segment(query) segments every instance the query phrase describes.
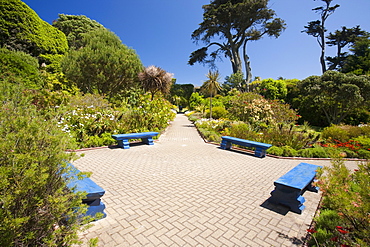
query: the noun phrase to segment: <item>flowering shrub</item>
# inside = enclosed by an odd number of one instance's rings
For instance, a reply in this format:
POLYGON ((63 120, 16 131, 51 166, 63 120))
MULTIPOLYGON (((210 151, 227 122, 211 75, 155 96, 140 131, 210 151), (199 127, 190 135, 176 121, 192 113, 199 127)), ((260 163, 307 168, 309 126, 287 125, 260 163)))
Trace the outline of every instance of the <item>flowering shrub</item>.
POLYGON ((291 109, 289 105, 281 103, 277 100, 268 100, 257 94, 251 93, 244 93, 239 95, 232 98, 230 103, 231 107, 227 109, 232 115, 232 116, 238 120, 243 121, 255 126, 276 126, 289 125, 295 122, 299 117, 295 111, 291 109))
POLYGON ((222 119, 200 119, 195 122, 195 126, 196 126, 203 136, 203 137, 209 141, 217 141, 217 142, 221 141, 221 132, 230 125, 230 121, 222 119))
POLYGON ((358 169, 351 171, 346 168, 342 160, 335 160, 330 167, 326 167, 319 172, 319 179, 318 185, 323 194, 323 198, 320 215, 315 220, 316 224, 315 229, 311 229, 312 237, 311 244, 315 246, 370 246, 370 219, 369 215, 370 209, 370 195, 368 189, 370 185, 370 162, 360 163, 358 169))
POLYGON ((75 103, 67 106, 61 106, 61 116, 58 125, 63 131, 68 133, 73 137, 80 147, 91 147, 115 144, 115 140, 110 136, 113 134, 152 131, 160 131, 167 127, 170 120, 174 118, 175 114, 171 110, 172 105, 163 98, 155 98, 153 101, 149 100, 149 95, 142 95, 138 107, 127 107, 113 108, 103 99, 93 101, 90 96, 84 96, 79 100, 71 101, 75 103), (91 105, 85 103, 87 102, 91 103, 91 105))

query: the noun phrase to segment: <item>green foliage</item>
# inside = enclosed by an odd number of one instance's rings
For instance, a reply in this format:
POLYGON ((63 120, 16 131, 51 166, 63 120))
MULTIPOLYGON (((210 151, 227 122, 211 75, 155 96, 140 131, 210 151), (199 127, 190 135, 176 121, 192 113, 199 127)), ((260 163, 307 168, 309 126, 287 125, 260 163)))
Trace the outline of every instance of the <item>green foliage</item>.
POLYGON ((175 105, 185 107, 189 107, 190 101, 189 103, 190 98, 194 91, 194 85, 192 84, 179 84, 173 83, 171 88, 170 93, 172 101, 171 102, 175 105), (180 101, 178 100, 179 98, 180 100, 180 101))
MULTIPOLYGON (((321 76, 311 76, 302 81, 298 86, 300 90, 300 95, 298 100, 300 101, 300 108, 309 110, 312 109, 319 109, 326 118, 328 125, 333 124, 338 124, 355 108, 361 108, 365 106, 365 102, 369 99, 370 81, 370 77, 362 76, 348 75, 334 71, 327 71, 321 76)), ((299 112, 304 115, 302 111, 299 112)))
POLYGON ((296 157, 297 155, 297 151, 293 148, 289 146, 283 146, 281 147, 283 152, 282 156, 283 155, 285 157, 296 157))
POLYGON ((194 110, 201 106, 202 102, 203 102, 204 98, 201 94, 200 96, 199 93, 195 92, 196 93, 192 93, 189 99, 189 105, 191 110, 194 110))
POLYGON ((103 25, 102 25, 96 21, 89 18, 83 15, 71 15, 59 14, 59 18, 55 21, 54 21, 52 25, 61 31, 66 35, 68 42, 70 48, 78 49, 83 46, 83 35, 89 32, 94 31, 100 29, 105 29, 103 25))
MULTIPOLYGON (((228 112, 225 108, 220 106, 217 106, 212 108, 212 118, 217 119, 223 118, 227 118, 228 116, 228 112)), ((206 117, 209 118, 210 118, 210 112, 208 109, 206 112, 206 117)))
POLYGON ((210 119, 200 119, 195 122, 196 126, 203 137, 205 139, 212 142, 220 142, 221 140, 221 133, 224 129, 229 127, 230 125, 230 121, 219 119, 220 120, 210 119))
POLYGON ((365 125, 361 126, 340 125, 333 125, 329 127, 326 127, 322 132, 322 137, 327 140, 332 141, 337 140, 341 142, 346 142, 352 139, 362 136, 370 137, 370 126, 365 125))
POLYGON ((61 116, 58 123, 59 127, 65 132, 70 134, 75 140, 79 147, 92 147, 110 145, 114 144, 115 140, 110 135, 116 134, 151 131, 159 131, 163 130, 168 126, 168 122, 173 119, 175 114, 171 110, 171 104, 167 101, 161 98, 156 98, 150 102, 149 95, 142 95, 137 107, 128 107, 122 106, 118 108, 113 108, 103 96, 87 94, 83 96, 79 95, 73 96, 70 101, 60 107, 61 116))
POLYGON ((370 75, 370 36, 368 33, 367 37, 364 37, 355 41, 355 42, 350 49, 352 53, 351 55, 347 56, 347 57, 344 62, 343 68, 342 68, 341 72, 348 73, 352 73, 358 75, 370 75))
POLYGON ((259 84, 258 88, 256 89, 258 93, 265 97, 267 99, 271 99, 273 100, 278 99, 283 100, 286 98, 287 94, 287 89, 285 81, 283 80, 263 79, 259 84))
POLYGON ((11 51, 5 48, 0 48, 0 74, 7 76, 14 76, 24 78, 22 80, 27 88, 40 88, 42 85, 42 80, 38 68, 38 63, 37 59, 23 52, 11 51))
POLYGON ((248 122, 255 126, 266 125, 278 126, 281 125, 289 125, 295 122, 299 117, 293 109, 290 109, 289 105, 280 103, 279 101, 266 100, 261 96, 257 94, 253 93, 244 93, 239 95, 232 97, 230 101, 231 107, 227 109, 237 120, 248 122))
POLYGON ((268 149, 267 148, 267 153, 270 154, 277 156, 283 156, 283 149, 281 147, 273 146, 271 147, 268 149))
POLYGON ((261 135, 257 132, 255 130, 250 124, 242 122, 233 122, 230 126, 230 127, 224 130, 223 135, 236 137, 238 138, 256 141, 261 141, 261 135))
POLYGON ((66 189, 66 181, 60 174, 68 172, 64 162, 74 158, 73 154, 64 152, 70 144, 70 138, 61 131, 56 125, 56 119, 50 114, 47 122, 44 117, 31 102, 31 95, 24 87, 22 81, 14 80, 0 79, 0 100, 2 104, 0 108, 0 219, 0 246, 70 246, 78 242, 78 232, 87 219, 80 214, 86 211, 86 207, 82 205, 83 193, 76 194, 66 189))
POLYGON ((64 54, 68 49, 68 44, 65 35, 60 31, 41 19, 36 13, 20 0, 8 0, 6 1, 0 1, 0 47, 4 46, 12 49, 26 52, 35 57, 39 56, 41 54, 64 54))
POLYGON ((232 89, 235 89, 241 92, 249 91, 248 90, 248 86, 244 77, 243 73, 239 72, 236 72, 229 76, 227 76, 225 77, 225 81, 222 85, 222 91, 225 95, 226 94, 232 89))
POLYGON ((309 148, 301 149, 297 151, 297 156, 301 157, 314 158, 329 158, 329 154, 326 152, 324 148, 318 145, 315 146, 311 148, 309 148))
POLYGON ((99 29, 98 30, 87 33, 82 40, 83 48, 76 50, 71 50, 62 62, 62 68, 67 79, 72 82, 84 93, 97 93, 106 95, 110 98, 125 92, 131 88, 138 87, 138 82, 137 75, 142 69, 142 64, 135 51, 122 44, 120 39, 113 33, 107 30, 99 29))
POLYGON ((316 226, 317 233, 312 233, 319 245, 324 246, 328 244, 331 246, 343 244, 351 246, 366 246, 370 245, 370 221, 368 215, 370 208, 370 197, 368 190, 370 183, 370 169, 369 162, 359 164, 359 168, 354 171, 348 170, 342 160, 334 160, 331 167, 325 167, 319 174, 319 181, 318 185, 323 193, 322 211, 318 218, 315 219, 317 223, 316 226))

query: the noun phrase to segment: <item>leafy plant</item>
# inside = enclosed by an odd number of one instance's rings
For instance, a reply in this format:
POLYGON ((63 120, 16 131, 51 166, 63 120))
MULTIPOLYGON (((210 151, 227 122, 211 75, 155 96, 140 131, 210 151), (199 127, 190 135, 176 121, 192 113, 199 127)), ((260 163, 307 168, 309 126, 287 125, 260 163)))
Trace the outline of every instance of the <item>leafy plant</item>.
POLYGON ((369 217, 370 207, 370 197, 368 190, 370 183, 370 162, 365 162, 358 165, 358 169, 351 171, 345 166, 343 160, 338 159, 333 161, 331 167, 326 167, 320 171, 318 176, 319 180, 318 185, 323 193, 322 212, 315 220, 317 223, 315 231, 312 235, 319 245, 323 245, 336 246, 340 244, 352 246, 366 246, 370 245, 370 221, 369 217))
POLYGON ((70 138, 57 127, 57 120, 52 114, 48 115, 49 120, 45 122, 45 116, 31 103, 32 95, 23 86, 21 79, 15 80, 0 80, 0 100, 2 104, 0 108, 0 210, 0 246, 69 246, 78 243, 78 230, 85 228, 81 225, 86 223, 87 218, 80 216, 87 208, 81 204, 84 195, 80 193, 76 194, 66 189, 66 179, 62 178, 62 174, 68 173, 66 162, 76 157, 71 153, 65 153, 66 148, 70 146, 70 138))

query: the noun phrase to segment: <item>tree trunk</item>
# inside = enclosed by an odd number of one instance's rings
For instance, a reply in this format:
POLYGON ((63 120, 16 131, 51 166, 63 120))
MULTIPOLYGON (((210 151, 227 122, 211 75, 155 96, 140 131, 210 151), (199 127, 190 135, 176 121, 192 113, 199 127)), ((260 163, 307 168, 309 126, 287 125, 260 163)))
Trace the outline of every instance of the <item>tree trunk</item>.
POLYGON ((327 69, 326 70, 325 55, 325 41, 324 32, 321 37, 321 52, 320 61, 323 75, 325 73, 327 69))
POLYGON ((211 92, 210 99, 210 118, 212 121, 212 94, 211 92))
POLYGON ((246 80, 247 92, 249 92, 249 84, 252 78, 252 76, 250 64, 249 57, 246 52, 246 47, 247 41, 245 41, 243 47, 243 53, 245 66, 246 72, 246 80))

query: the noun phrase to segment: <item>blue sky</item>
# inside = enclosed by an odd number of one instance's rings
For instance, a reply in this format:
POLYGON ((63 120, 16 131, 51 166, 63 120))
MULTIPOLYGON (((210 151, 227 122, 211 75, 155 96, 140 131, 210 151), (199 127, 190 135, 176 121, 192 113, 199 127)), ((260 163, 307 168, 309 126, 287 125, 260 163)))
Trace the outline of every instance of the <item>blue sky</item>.
MULTIPOLYGON (((209 3, 209 0, 126 0, 67 0, 59 1, 37 0, 22 0, 29 6, 45 21, 49 23, 58 18, 58 14, 84 15, 97 21, 118 35, 124 44, 136 50, 144 66, 156 65, 173 74, 179 84, 191 83, 199 87, 205 80, 209 68, 198 64, 191 66, 187 64, 191 52, 201 48, 201 43, 197 46, 191 39, 192 32, 197 29, 202 21, 203 10, 202 6, 209 3)), ((322 5, 323 1, 305 0, 270 0, 269 7, 276 11, 277 17, 282 18, 287 23, 287 28, 278 39, 266 37, 258 41, 250 42, 247 48, 251 63, 253 77, 258 76, 263 79, 270 78, 277 79, 278 77, 303 79, 311 75, 321 75, 321 69, 319 61, 320 49, 315 38, 301 32, 309 21, 316 20, 320 17, 312 9, 322 5)), ((370 0, 334 0, 333 3, 341 5, 327 21, 328 32, 333 32, 343 26, 350 28, 359 24, 363 30, 370 32, 370 0)), ((231 65, 229 60, 225 59, 217 64, 223 83, 224 78, 232 73, 231 65)), ((335 49, 328 47, 327 55, 335 56, 335 49)))

